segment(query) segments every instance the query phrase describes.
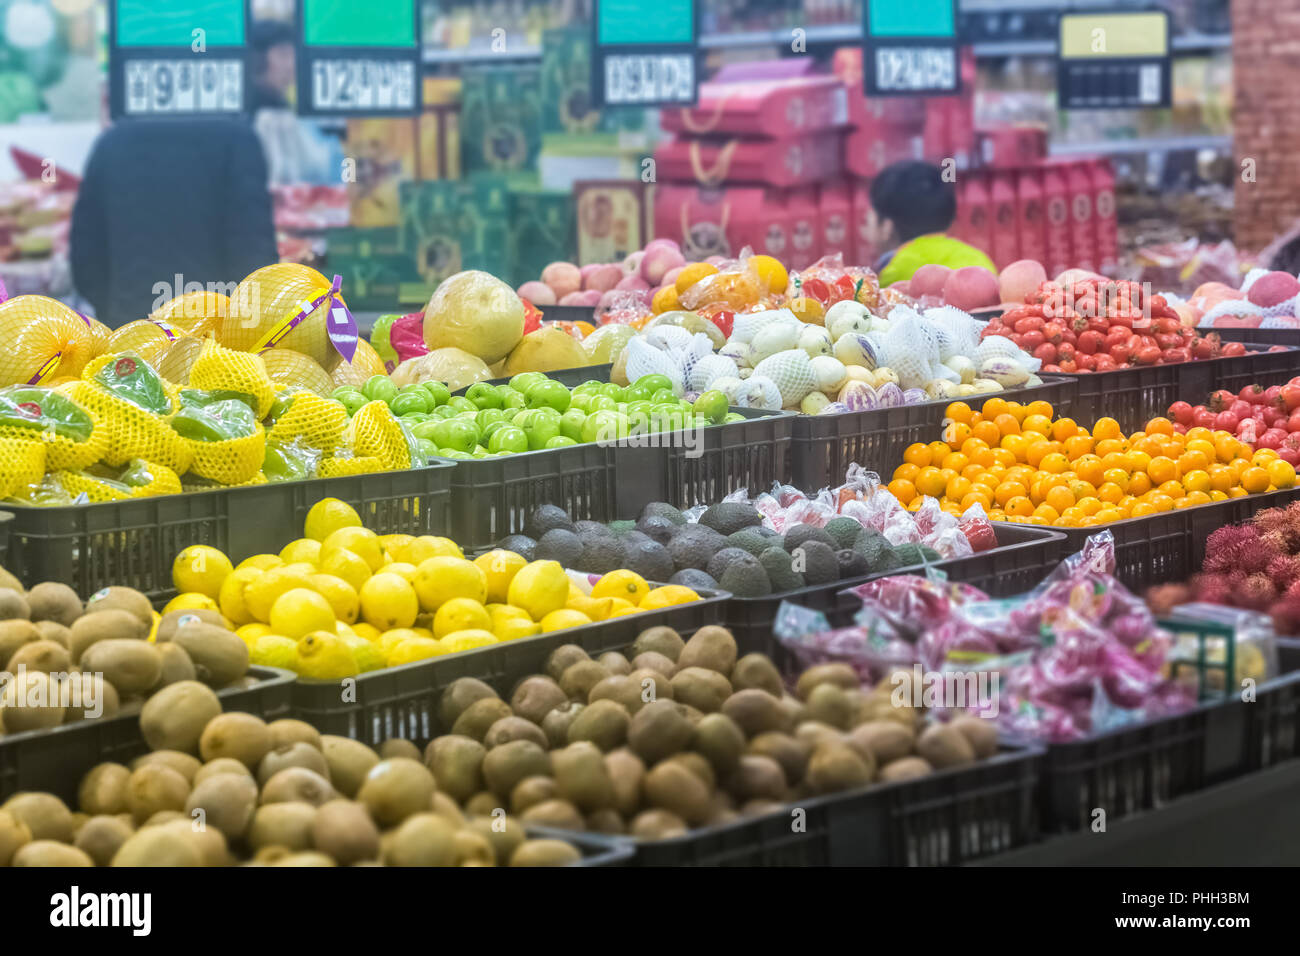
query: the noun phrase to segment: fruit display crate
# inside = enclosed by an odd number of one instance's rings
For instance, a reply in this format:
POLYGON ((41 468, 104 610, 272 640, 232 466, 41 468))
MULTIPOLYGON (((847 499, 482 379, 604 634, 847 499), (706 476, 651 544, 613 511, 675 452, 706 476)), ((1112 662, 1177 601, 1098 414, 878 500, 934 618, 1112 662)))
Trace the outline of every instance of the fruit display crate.
POLYGON ((635 855, 635 844, 629 838, 586 832, 565 831, 543 826, 527 826, 527 832, 530 838, 558 839, 571 844, 582 853, 582 858, 568 865, 574 867, 622 867, 630 865, 635 855))
POLYGON ((701 600, 530 637, 363 674, 347 681, 296 681, 292 691, 294 716, 313 724, 322 733, 349 737, 375 747, 391 737, 402 737, 421 744, 451 729, 441 727, 436 713, 443 689, 461 677, 473 677, 492 685, 501 695, 509 695, 518 679, 544 671, 546 659, 555 648, 565 644, 578 644, 592 654, 627 648, 645 628, 668 625, 685 636, 708 624, 722 624, 728 592, 700 590, 701 600))
POLYGON ((1218 334, 1221 340, 1227 342, 1235 341, 1250 345, 1281 345, 1300 349, 1300 328, 1213 328, 1199 330, 1206 333, 1211 332, 1218 334))
POLYGON ((1196 404, 1204 403, 1212 391, 1222 388, 1237 391, 1250 384, 1270 385, 1283 384, 1295 374, 1298 357, 1295 350, 1270 352, 1266 343, 1251 348, 1247 354, 1168 365, 1145 366, 1105 372, 1066 375, 1077 383, 1069 416, 1088 427, 1101 417, 1115 418, 1126 433, 1142 429, 1151 418, 1166 415, 1171 404, 1181 400, 1196 404))
MULTIPOLYGON (((1022 593, 1036 586, 1058 562, 1063 535, 1052 529, 1027 525, 997 524, 995 528, 999 544, 997 548, 966 557, 935 562, 928 566, 946 575, 948 580, 967 583, 995 597, 1004 597, 1022 593)), ((867 576, 837 581, 757 598, 732 597, 726 608, 726 624, 732 631, 742 654, 755 651, 770 652, 776 650, 772 636, 772 626, 781 602, 787 601, 824 613, 833 627, 847 626, 860 606, 856 598, 843 593, 871 579, 899 574, 925 574, 927 566, 913 565, 867 576)))
POLYGON ((760 817, 694 830, 681 837, 636 843, 634 866, 935 866, 967 863, 1032 843, 1037 835, 1035 797, 1041 749, 1007 746, 988 759, 971 766, 940 771, 919 779, 874 785, 847 792, 807 799, 760 817))
MULTIPOLYGON (((1080 551, 1089 537, 1102 531, 1112 532, 1115 546, 1115 576, 1137 594, 1149 586, 1186 580, 1200 569, 1205 553, 1205 541, 1213 531, 1225 525, 1243 522, 1261 510, 1287 505, 1300 498, 1300 487, 1264 493, 1165 512, 1145 517, 1133 518, 1094 527, 1075 528, 1053 527, 1060 535, 1058 560, 1080 551)), ((1003 522, 994 522, 1000 538, 1003 529, 1019 526, 1003 522)))
MULTIPOLYGON (((953 399, 932 402, 832 415, 800 415, 795 419, 793 440, 790 446, 790 471, 794 486, 810 494, 843 483, 849 465, 855 463, 884 475, 903 462, 903 453, 912 443, 926 443, 940 438, 947 408, 953 399)), ((970 401, 998 397, 1025 403, 1040 400, 1049 401, 1058 415, 1069 414, 1077 385, 1074 379, 1060 376, 1045 376, 1041 385, 971 397, 970 401)))
POLYGON ((111 502, 55 507, 9 507, 12 513, 6 566, 28 587, 43 581, 61 581, 85 597, 114 584, 138 589, 158 604, 174 595, 171 572, 174 557, 186 547, 202 543, 220 549, 236 563, 253 554, 278 551, 284 544, 301 536, 308 509, 322 498, 336 497, 355 507, 364 525, 377 533, 448 534, 451 528, 452 464, 438 463, 425 468, 342 477, 224 488, 111 502))
MULTIPOLYGON (((34 730, 0 736, 0 800, 22 791, 49 791, 75 807, 81 777, 99 762, 129 763, 132 759, 149 751, 140 729, 139 708, 112 718, 87 719, 45 730, 34 730)), ((269 721, 291 716, 291 687, 295 678, 291 672, 273 668, 251 667, 247 673, 260 679, 253 687, 217 691, 223 710, 247 712, 269 721)))
MULTIPOLYGON (((607 363, 588 366, 584 366, 550 371, 544 373, 547 377, 560 383, 571 389, 589 380, 609 382, 612 369, 612 364, 607 363)), ((509 383, 510 377, 488 379, 488 384, 497 385, 504 385, 509 383)), ((470 386, 466 386, 453 392, 454 395, 464 395, 470 386)))
POLYGON ((6 560, 8 556, 8 550, 10 529, 14 518, 13 512, 0 511, 0 567, 8 567, 6 560))
POLYGON ((544 305, 536 307, 541 311, 544 321, 568 321, 572 322, 583 321, 590 323, 595 323, 595 308, 587 306, 544 305))

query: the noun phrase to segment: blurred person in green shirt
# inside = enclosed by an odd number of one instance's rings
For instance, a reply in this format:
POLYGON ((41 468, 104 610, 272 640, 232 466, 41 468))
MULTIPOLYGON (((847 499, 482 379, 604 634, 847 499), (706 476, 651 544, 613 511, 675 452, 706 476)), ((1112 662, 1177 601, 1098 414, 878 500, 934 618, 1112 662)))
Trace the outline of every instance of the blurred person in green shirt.
POLYGON ((889 250, 877 261, 876 268, 882 286, 909 279, 925 264, 939 264, 955 269, 977 265, 997 274, 994 264, 983 251, 945 234, 956 218, 956 191, 952 183, 946 182, 939 167, 925 162, 906 161, 889 165, 873 180, 870 189, 871 209, 868 222, 869 237, 876 248, 889 250))

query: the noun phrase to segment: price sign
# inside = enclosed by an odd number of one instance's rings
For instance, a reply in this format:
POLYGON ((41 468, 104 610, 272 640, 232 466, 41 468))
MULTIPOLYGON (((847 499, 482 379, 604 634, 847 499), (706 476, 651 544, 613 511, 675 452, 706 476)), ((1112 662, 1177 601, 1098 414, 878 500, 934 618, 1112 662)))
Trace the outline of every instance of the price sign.
POLYGON ((158 118, 206 115, 235 115, 246 110, 249 84, 245 41, 248 16, 244 0, 113 0, 109 4, 109 65, 110 111, 113 118, 158 118))
POLYGON ((1120 13, 1068 14, 1061 16, 1058 62, 1058 106, 1063 109, 1094 109, 1168 107, 1172 105, 1171 90, 1170 18, 1168 12, 1152 10, 1120 13))
POLYGON ((694 0, 596 0, 593 22, 593 89, 598 103, 605 106, 668 107, 694 105, 698 99, 698 11, 694 0))
POLYGON ((298 86, 298 112, 305 115, 350 116, 412 116, 421 111, 419 10, 415 0, 298 0, 299 46, 297 54, 298 86))
POLYGON ((961 90, 960 62, 958 45, 956 0, 909 0, 905 3, 888 0, 866 0, 864 7, 864 83, 866 92, 873 96, 951 96, 961 90))

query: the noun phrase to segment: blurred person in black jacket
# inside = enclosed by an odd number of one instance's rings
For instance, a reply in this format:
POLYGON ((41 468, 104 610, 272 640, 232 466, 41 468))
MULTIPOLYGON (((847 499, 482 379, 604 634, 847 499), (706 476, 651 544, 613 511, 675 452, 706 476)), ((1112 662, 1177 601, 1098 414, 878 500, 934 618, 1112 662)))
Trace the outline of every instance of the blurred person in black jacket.
POLYGON ((190 282, 225 293, 253 270, 278 261, 265 159, 259 139, 246 123, 223 119, 126 120, 109 128, 98 139, 88 160, 71 221, 70 252, 73 281, 79 293, 93 304, 98 319, 113 328, 148 316, 159 302, 183 293, 190 282))

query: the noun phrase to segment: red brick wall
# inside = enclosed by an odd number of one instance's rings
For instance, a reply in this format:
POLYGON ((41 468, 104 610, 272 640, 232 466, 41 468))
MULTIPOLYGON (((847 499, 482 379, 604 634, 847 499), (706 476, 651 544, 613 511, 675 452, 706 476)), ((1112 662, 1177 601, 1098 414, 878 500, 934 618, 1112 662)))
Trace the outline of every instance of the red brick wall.
POLYGON ((1300 220, 1300 91, 1300 0, 1231 0, 1234 61, 1234 97, 1235 151, 1238 167, 1235 195, 1235 238, 1239 248, 1256 251, 1300 220), (1254 182, 1242 181, 1242 162, 1254 160, 1254 182))

